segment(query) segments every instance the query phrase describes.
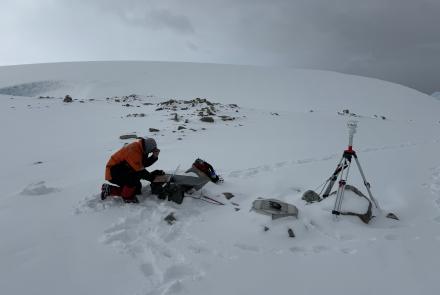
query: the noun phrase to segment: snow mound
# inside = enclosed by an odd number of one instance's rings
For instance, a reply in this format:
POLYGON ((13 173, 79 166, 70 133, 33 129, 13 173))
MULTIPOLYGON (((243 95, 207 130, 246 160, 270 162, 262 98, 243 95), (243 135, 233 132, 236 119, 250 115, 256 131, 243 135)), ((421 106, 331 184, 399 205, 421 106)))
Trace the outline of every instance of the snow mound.
POLYGON ((23 195, 36 196, 45 195, 60 191, 60 189, 52 187, 49 187, 45 185, 45 181, 41 181, 41 182, 34 183, 29 185, 25 188, 24 188, 20 194, 23 195))

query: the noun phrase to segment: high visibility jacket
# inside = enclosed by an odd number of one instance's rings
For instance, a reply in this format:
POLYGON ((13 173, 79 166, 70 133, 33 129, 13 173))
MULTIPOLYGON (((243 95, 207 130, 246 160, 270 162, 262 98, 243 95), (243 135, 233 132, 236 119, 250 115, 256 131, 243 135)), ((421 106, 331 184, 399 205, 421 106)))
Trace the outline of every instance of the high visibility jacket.
POLYGON ((111 167, 126 162, 133 170, 137 172, 141 171, 145 169, 144 164, 145 164, 144 159, 144 149, 141 140, 131 143, 126 145, 116 152, 111 157, 107 163, 105 173, 105 180, 112 180, 111 171, 111 167))

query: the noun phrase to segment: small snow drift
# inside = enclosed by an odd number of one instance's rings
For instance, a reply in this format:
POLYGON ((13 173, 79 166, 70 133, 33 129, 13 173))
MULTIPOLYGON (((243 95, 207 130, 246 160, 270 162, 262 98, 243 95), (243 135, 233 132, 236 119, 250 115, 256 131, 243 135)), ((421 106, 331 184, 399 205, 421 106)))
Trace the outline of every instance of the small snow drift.
POLYGON ((35 196, 45 195, 60 191, 60 189, 46 186, 45 181, 42 181, 28 185, 25 189, 22 190, 20 194, 22 195, 35 196))

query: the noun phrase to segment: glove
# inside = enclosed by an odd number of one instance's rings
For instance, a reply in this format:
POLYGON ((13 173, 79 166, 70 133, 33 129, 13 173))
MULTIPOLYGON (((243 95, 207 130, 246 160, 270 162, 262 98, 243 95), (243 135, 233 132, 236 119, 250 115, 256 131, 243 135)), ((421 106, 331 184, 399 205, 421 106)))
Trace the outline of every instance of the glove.
POLYGON ((165 175, 165 172, 162 170, 155 170, 151 172, 152 175, 157 176, 161 175, 165 175))
POLYGON ((149 174, 149 179, 147 179, 151 182, 158 176, 163 175, 166 173, 162 170, 155 170, 153 171, 149 174))

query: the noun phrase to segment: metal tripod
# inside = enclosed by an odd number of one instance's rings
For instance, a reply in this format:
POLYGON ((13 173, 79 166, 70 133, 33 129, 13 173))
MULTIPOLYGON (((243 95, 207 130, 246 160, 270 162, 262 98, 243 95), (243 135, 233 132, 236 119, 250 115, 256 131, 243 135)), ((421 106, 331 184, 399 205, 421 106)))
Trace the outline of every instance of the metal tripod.
POLYGON ((344 151, 342 157, 337 166, 335 170, 324 186, 327 185, 324 192, 322 196, 323 198, 327 198, 330 194, 333 187, 339 176, 339 185, 332 214, 336 216, 341 215, 341 207, 343 200, 348 177, 353 157, 354 158, 365 186, 368 192, 369 199, 373 203, 375 207, 379 209, 379 205, 373 196, 370 189, 370 185, 367 181, 364 173, 359 161, 356 153, 353 149, 353 137, 355 132, 356 134, 357 122, 355 121, 349 121, 347 125, 349 129, 349 144, 347 150, 344 151))

